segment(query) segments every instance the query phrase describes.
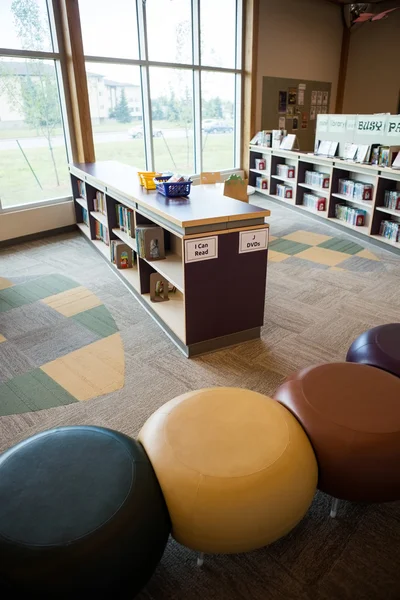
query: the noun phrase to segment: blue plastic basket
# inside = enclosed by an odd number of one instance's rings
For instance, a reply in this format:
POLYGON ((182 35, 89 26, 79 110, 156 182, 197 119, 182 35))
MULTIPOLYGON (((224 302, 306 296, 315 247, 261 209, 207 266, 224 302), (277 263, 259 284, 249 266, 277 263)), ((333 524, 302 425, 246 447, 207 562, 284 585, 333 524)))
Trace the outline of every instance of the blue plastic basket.
POLYGON ((168 197, 184 197, 189 196, 191 188, 192 181, 176 182, 169 182, 170 177, 155 177, 154 180, 156 184, 157 191, 164 195, 168 197))

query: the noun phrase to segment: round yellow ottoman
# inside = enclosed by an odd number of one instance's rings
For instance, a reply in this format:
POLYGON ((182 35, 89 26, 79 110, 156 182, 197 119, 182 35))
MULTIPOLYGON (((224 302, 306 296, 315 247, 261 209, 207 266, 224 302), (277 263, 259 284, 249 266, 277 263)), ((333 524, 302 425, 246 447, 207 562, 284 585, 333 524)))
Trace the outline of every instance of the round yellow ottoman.
POLYGON ((172 533, 177 541, 194 550, 205 553, 234 553, 250 551, 266 545, 285 535, 302 519, 314 496, 317 482, 317 464, 312 448, 304 431, 291 413, 276 401, 255 392, 233 388, 210 388, 187 393, 165 404, 150 417, 138 435, 153 465, 165 498, 172 523, 172 533))

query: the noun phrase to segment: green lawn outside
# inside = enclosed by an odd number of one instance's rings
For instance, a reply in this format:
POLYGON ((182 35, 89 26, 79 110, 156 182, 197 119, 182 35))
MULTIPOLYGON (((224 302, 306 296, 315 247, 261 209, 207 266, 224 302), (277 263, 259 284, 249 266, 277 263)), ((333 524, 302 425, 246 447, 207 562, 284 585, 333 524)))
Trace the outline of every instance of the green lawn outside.
MULTIPOLYGON (((0 198, 4 207, 60 197, 71 195, 65 148, 56 146, 54 153, 61 185, 57 185, 53 165, 48 147, 26 149, 25 153, 43 188, 41 190, 19 149, 0 151, 0 198)), ((187 174, 193 173, 193 156, 191 139, 189 146, 189 159, 188 161, 186 138, 167 138, 166 140, 176 166, 174 166, 164 139, 160 138, 154 138, 154 149, 157 170, 172 170, 187 174)), ((143 140, 128 139, 122 142, 98 143, 95 148, 97 160, 116 160, 143 169, 145 169, 143 140)), ((219 170, 233 168, 233 134, 214 134, 204 139, 204 170, 219 170)))
MULTIPOLYGON (((92 127, 94 133, 112 132, 119 132, 128 131, 130 128, 139 126, 143 123, 140 121, 133 121, 130 123, 119 123, 115 121, 109 121, 109 122, 98 124, 93 124, 92 127)), ((34 129, 22 125, 20 128, 8 129, 4 129, 0 128, 0 139, 20 139, 34 137, 41 137, 41 134, 34 129)), ((180 128, 181 124, 163 120, 161 121, 153 121, 153 129, 169 129, 180 128)), ((62 126, 53 130, 53 135, 55 136, 63 134, 62 126)))

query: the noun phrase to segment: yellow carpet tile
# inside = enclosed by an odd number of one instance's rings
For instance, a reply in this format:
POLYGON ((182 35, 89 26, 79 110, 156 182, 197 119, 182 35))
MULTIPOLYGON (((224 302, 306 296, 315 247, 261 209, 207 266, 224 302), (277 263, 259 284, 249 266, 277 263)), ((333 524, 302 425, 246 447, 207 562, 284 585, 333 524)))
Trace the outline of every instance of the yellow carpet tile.
POLYGON ((286 239, 292 241, 309 245, 315 246, 333 238, 330 236, 324 235, 302 230, 300 230, 293 233, 286 235, 281 239, 286 239))
POLYGON ((77 287, 43 299, 42 302, 46 304, 66 317, 70 317, 77 314, 95 307, 101 305, 102 303, 97 296, 84 287, 77 287))
POLYGON ((339 252, 328 249, 317 247, 311 247, 297 254, 296 253, 296 257, 311 261, 313 262, 330 266, 336 266, 345 260, 349 259, 349 255, 339 252))
POLYGON ((125 368, 123 344, 120 333, 112 335, 55 360, 42 366, 42 370, 78 400, 82 401, 91 399, 121 389, 124 384, 124 372, 125 368))
POLYGON ((268 255, 268 261, 271 262, 280 262, 290 257, 291 256, 284 253, 271 250, 269 250, 268 255))
POLYGON ((6 342, 6 339, 1 333, 0 336, 0 343, 4 342, 5 340, 6 342))
POLYGON ((12 282, 4 278, 0 277, 0 290, 8 288, 14 285, 12 282))

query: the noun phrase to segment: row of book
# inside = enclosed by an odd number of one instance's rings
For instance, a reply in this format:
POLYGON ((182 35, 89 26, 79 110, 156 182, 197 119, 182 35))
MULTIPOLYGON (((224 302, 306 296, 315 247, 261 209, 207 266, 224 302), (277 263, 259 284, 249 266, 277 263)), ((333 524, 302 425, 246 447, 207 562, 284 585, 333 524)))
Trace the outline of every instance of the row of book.
POLYGON ((111 249, 111 261, 116 265, 118 269, 123 269, 132 268, 134 264, 135 260, 135 254, 129 246, 123 242, 119 240, 112 240, 110 245, 111 249))
POLYGON ((324 173, 316 171, 305 171, 305 184, 312 185, 323 188, 329 188, 330 182, 330 178, 329 174, 324 173))
POLYGON ((85 198, 86 200, 86 190, 84 182, 80 180, 77 180, 78 193, 81 198, 85 198))
POLYGON ((348 179, 339 179, 339 193, 347 196, 354 199, 368 201, 372 200, 373 192, 373 185, 368 183, 359 182, 354 180, 348 179))
POLYGON ((400 210, 400 191, 398 190, 394 190, 392 191, 388 190, 385 192, 384 201, 384 206, 387 208, 394 210, 400 210))
POLYGON ((94 211, 102 213, 104 215, 106 215, 106 202, 105 195, 103 192, 97 191, 94 200, 94 211))
POLYGON ((286 185, 280 184, 278 184, 276 188, 276 194, 277 196, 285 198, 290 199, 293 197, 293 191, 292 187, 286 185))
POLYGON ((387 220, 382 220, 380 225, 380 229, 379 234, 387 239, 392 241, 399 242, 400 240, 400 223, 395 222, 387 220))
POLYGON ((279 164, 276 166, 277 176, 287 178, 295 178, 295 167, 285 164, 279 164))
POLYGON ((141 225, 136 227, 136 233, 137 251, 139 256, 148 260, 156 260, 165 258, 164 231, 161 227, 153 225, 141 225))
POLYGON ((89 219, 88 210, 82 207, 82 212, 83 222, 86 226, 90 227, 89 219))
POLYGON ((103 241, 106 245, 109 245, 109 234, 108 229, 107 227, 96 220, 95 223, 95 239, 103 241))
POLYGON ((336 204, 335 209, 335 215, 338 219, 346 222, 352 225, 358 226, 362 226, 365 224, 366 216, 366 211, 348 206, 349 205, 336 204))
POLYGON ((304 193, 303 198, 303 205, 311 209, 318 211, 325 211, 326 209, 326 199, 318 196, 314 194, 304 193))
POLYGON ((134 237, 134 219, 133 210, 130 209, 120 204, 116 204, 117 223, 120 229, 125 232, 132 237, 134 237))

